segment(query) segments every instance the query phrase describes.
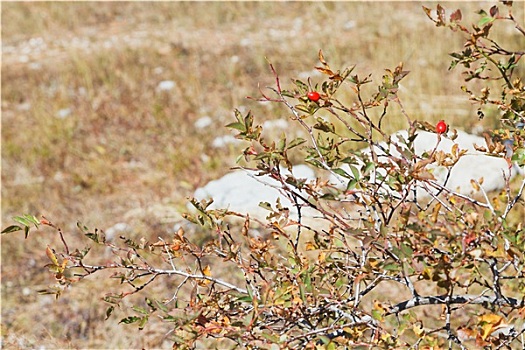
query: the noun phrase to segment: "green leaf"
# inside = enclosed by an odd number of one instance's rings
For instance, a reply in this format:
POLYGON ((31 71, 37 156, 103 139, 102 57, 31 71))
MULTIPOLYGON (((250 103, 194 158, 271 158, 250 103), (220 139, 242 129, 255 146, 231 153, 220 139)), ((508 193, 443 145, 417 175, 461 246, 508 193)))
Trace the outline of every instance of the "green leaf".
POLYGON ((273 211, 273 210, 270 203, 266 202, 260 202, 259 204, 259 208, 260 207, 267 210, 272 211, 273 211))
POLYGON ((351 157, 346 157, 341 160, 340 161, 340 162, 350 164, 355 163, 355 158, 350 156, 351 157))
POLYGON ((262 334, 261 332, 261 337, 262 337, 275 344, 278 344, 279 342, 279 337, 275 335, 263 332, 262 334))
POLYGON ((106 314, 105 320, 106 320, 110 317, 113 312, 115 307, 113 305, 111 306, 107 309, 105 314, 106 314))
POLYGON ((131 308, 135 311, 144 315, 148 315, 150 313, 147 310, 141 307, 137 306, 134 306, 131 308))
POLYGON ((400 264, 390 263, 383 266, 383 269, 389 271, 394 271, 399 270, 400 266, 398 265, 400 264))
POLYGON ((36 217, 34 215, 26 214, 22 216, 31 223, 35 225, 35 227, 38 227, 39 223, 40 225, 40 220, 36 217))
POLYGON ((335 127, 332 123, 325 120, 319 117, 317 118, 317 122, 313 127, 313 128, 326 132, 335 133, 335 127))
POLYGON ((348 184, 346 189, 347 191, 349 190, 353 190, 356 186, 358 183, 359 182, 355 179, 352 179, 348 184))
POLYGON ((159 309, 163 312, 168 312, 168 310, 167 306, 163 303, 157 300, 155 300, 155 304, 157 305, 158 309, 159 309))
POLYGON ((16 225, 12 225, 10 226, 9 226, 2 231, 1 234, 4 234, 19 231, 23 229, 21 226, 16 225))
POLYGON ((487 16, 486 10, 485 12, 483 9, 481 9, 475 12, 476 13, 483 16, 487 16))
POLYGON ((152 311, 156 311, 157 307, 155 306, 154 301, 158 303, 156 300, 152 301, 152 300, 146 297, 145 299, 146 303, 152 310, 152 311))
POLYGON ((337 200, 337 197, 332 193, 325 193, 318 199, 329 200, 337 200))
POLYGON ((279 141, 278 142, 277 147, 277 151, 282 152, 285 150, 286 144, 286 137, 283 133, 283 135, 279 141))
POLYGON ((149 319, 148 316, 144 316, 140 321, 138 327, 139 325, 139 330, 142 330, 145 326, 149 319))
POLYGON ((295 106, 296 109, 302 112, 306 113, 311 114, 311 113, 310 109, 305 105, 303 104, 299 104, 295 106))
POLYGON ((89 228, 82 223, 81 222, 77 222, 77 226, 83 233, 87 233, 89 230, 89 228))
POLYGON ((134 323, 142 319, 140 318, 142 317, 133 316, 129 316, 120 320, 119 325, 120 323, 129 324, 134 323))
POLYGON ((239 122, 232 122, 234 123, 227 124, 226 127, 238 130, 244 132, 248 131, 247 130, 244 124, 243 124, 239 122))
POLYGON ((350 179, 352 178, 344 169, 340 168, 335 168, 337 169, 332 169, 333 172, 337 174, 346 178, 350 179))
POLYGON ((512 161, 517 163, 520 166, 524 166, 525 164, 525 148, 518 148, 514 153, 511 158, 512 161))
POLYGON ((363 172, 364 174, 368 174, 371 169, 375 168, 375 164, 372 162, 367 162, 365 166, 363 172))
POLYGON ((402 243, 400 248, 404 255, 410 258, 412 257, 414 252, 413 251, 411 247, 405 243, 402 243))
POLYGON ((308 85, 299 80, 292 79, 293 83, 300 89, 306 91, 310 90, 309 89, 308 85))
POLYGON ((486 24, 494 21, 495 19, 491 17, 487 16, 486 16, 484 18, 483 16, 480 20, 479 19, 478 26, 482 27, 481 26, 487 25, 486 24))
POLYGON ((180 319, 179 318, 171 315, 166 315, 168 316, 161 316, 163 321, 168 322, 175 322, 180 319))
POLYGON ((360 175, 359 170, 355 167, 351 165, 349 166, 352 173, 355 179, 358 180, 360 179, 360 175))
POLYGON ((237 301, 244 302, 252 303, 253 302, 253 298, 249 295, 244 295, 246 296, 239 297, 237 300, 237 301))
POLYGON ((25 226, 30 226, 33 224, 37 229, 40 222, 35 216, 29 214, 25 214, 22 216, 17 216, 13 217, 13 220, 25 226))
POLYGON ((290 149, 300 145, 306 142, 306 140, 302 138, 297 138, 293 140, 288 144, 287 150, 288 149, 290 149))
POLYGON ((321 336, 319 337, 321 342, 326 345, 326 344, 330 343, 330 338, 327 338, 329 337, 322 335, 324 336, 321 336))
POLYGON ((312 281, 310 271, 307 271, 305 274, 304 278, 304 282, 306 289, 307 292, 311 293, 315 290, 312 287, 312 281))

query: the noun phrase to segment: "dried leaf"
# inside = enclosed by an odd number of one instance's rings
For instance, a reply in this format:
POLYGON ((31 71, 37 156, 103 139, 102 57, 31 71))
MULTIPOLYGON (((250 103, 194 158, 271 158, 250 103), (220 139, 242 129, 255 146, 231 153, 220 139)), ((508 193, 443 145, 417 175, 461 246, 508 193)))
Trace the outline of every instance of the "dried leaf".
POLYGON ((322 52, 322 49, 321 51, 320 49, 318 54, 319 60, 323 65, 328 66, 327 62, 326 61, 322 52))
POLYGON ((445 22, 445 9, 439 4, 438 4, 436 9, 436 13, 438 17, 438 22, 444 24, 445 22))
POLYGON ((422 7, 428 18, 434 21, 431 15, 431 9, 424 6, 422 6, 422 7))
POLYGON ((433 209, 432 215, 431 217, 431 221, 434 223, 436 223, 438 218, 439 212, 440 214, 441 204, 439 203, 437 203, 433 209))
POLYGON ((320 67, 315 67, 315 69, 316 69, 322 73, 330 76, 334 76, 336 74, 333 71, 328 68, 320 67))
POLYGON ((57 259, 51 248, 48 246, 47 245, 46 254, 51 261, 52 261, 53 265, 58 266, 59 264, 57 259))

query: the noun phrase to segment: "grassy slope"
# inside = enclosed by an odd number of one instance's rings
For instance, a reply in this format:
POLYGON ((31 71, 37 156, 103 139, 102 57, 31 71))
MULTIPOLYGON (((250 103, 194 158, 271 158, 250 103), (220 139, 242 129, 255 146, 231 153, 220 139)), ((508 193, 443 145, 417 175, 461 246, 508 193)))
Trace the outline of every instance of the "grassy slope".
MULTIPOLYGON (((196 188, 228 171, 240 146, 215 149, 210 146, 215 137, 230 133, 221 127, 232 120, 234 107, 252 109, 259 120, 286 118, 286 112, 278 106, 263 105, 247 100, 245 96, 258 96, 257 85, 266 86, 274 83, 264 57, 275 63, 284 85, 301 74, 312 74, 314 83, 320 79, 311 70, 317 63, 317 50, 322 49, 333 68, 357 64, 356 72, 363 76, 371 71, 378 80, 384 68, 394 68, 401 60, 412 73, 405 79, 402 92, 405 107, 413 118, 435 121, 444 117, 455 127, 469 129, 476 124, 475 111, 460 90, 460 71, 447 71, 449 63, 447 53, 460 48, 461 38, 450 31, 436 28, 426 18, 418 2, 390 3, 355 2, 343 3, 124 3, 2 3, 2 227, 7 226, 11 216, 23 213, 43 214, 71 232, 77 220, 105 229, 121 221, 131 222, 135 232, 154 236, 169 233, 174 222, 153 216, 145 210, 160 203, 182 209, 186 198, 196 188), (167 94, 155 90, 161 80, 174 80, 178 85, 167 94), (214 121, 209 128, 196 129, 193 122, 204 116, 210 116, 214 121), (56 116, 67 108, 71 113, 63 119, 56 116)), ((32 347, 44 344, 50 347, 117 348, 167 346, 162 340, 167 328, 151 327, 140 334, 109 322, 103 323, 103 305, 97 303, 108 287, 92 281, 83 282, 90 288, 76 288, 56 303, 49 297, 36 296, 34 292, 50 283, 49 276, 40 272, 45 261, 40 247, 57 242, 51 236, 43 235, 22 244, 22 239, 12 236, 2 240, 2 334, 13 347, 22 334, 25 341, 20 347, 32 347)), ((462 8, 466 23, 475 18, 479 3, 445 3, 448 9, 462 8)), ((392 116, 388 126, 391 132, 403 127, 402 119, 392 116)), ((494 121, 488 118, 483 125, 492 128, 494 121)), ((508 42, 511 47, 520 43, 508 42)))

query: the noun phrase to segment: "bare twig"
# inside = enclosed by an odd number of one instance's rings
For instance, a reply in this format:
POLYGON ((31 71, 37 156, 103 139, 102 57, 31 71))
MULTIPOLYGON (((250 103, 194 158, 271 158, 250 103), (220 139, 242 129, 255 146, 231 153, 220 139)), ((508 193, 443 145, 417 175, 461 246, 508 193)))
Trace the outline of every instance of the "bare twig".
POLYGON ((176 269, 169 270, 152 268, 148 268, 136 266, 125 266, 117 264, 113 264, 105 266, 94 266, 88 265, 82 264, 84 265, 72 266, 75 267, 81 267, 89 269, 96 271, 106 269, 131 269, 135 271, 147 271, 153 274, 160 275, 177 275, 182 276, 189 279, 201 280, 205 280, 210 281, 222 286, 236 291, 242 294, 248 294, 248 291, 246 289, 238 287, 228 282, 215 278, 201 274, 193 274, 189 273, 176 269))
POLYGON ((404 301, 393 306, 387 310, 386 315, 395 314, 414 307, 425 305, 443 305, 447 303, 452 304, 474 304, 489 307, 496 305, 515 307, 523 306, 524 302, 514 298, 491 296, 469 295, 455 295, 451 296, 447 295, 439 295, 435 296, 421 296, 404 301))

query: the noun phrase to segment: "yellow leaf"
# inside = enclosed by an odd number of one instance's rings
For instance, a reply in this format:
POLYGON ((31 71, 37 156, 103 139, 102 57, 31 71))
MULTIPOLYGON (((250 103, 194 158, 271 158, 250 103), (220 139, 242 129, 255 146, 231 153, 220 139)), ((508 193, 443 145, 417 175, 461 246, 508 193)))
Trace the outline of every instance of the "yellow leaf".
POLYGON ((379 311, 384 312, 385 310, 385 309, 381 303, 377 300, 374 300, 374 309, 379 311))
POLYGON ((422 275, 424 279, 431 280, 433 275, 433 271, 428 267, 427 267, 422 271, 422 275))
POLYGON ((316 248, 315 244, 312 242, 310 241, 306 243, 306 250, 308 251, 315 250, 316 248))
POLYGON ((481 338, 484 340, 492 333, 494 326, 491 324, 490 323, 486 323, 481 327, 482 329, 481 338))
POLYGON ((504 319, 501 316, 493 314, 487 314, 478 317, 479 321, 479 323, 483 323, 481 322, 488 323, 494 325, 498 325, 504 319))
POLYGON ((381 261, 379 259, 371 258, 370 257, 369 262, 370 266, 374 269, 375 268, 379 265, 381 261))
POLYGON ((457 159, 458 152, 458 148, 459 146, 456 142, 452 147, 451 152, 454 157, 455 158, 457 159))
POLYGON ((302 304, 302 299, 298 296, 297 295, 293 297, 292 303, 298 305, 302 304))
POLYGON ((503 320, 503 317, 493 314, 488 314, 477 317, 479 318, 478 324, 482 324, 481 329, 482 329, 481 338, 484 340, 488 337, 503 320))
POLYGON ((425 333, 425 331, 422 326, 421 324, 414 324, 412 327, 412 329, 417 336, 420 337, 425 333))
POLYGON ((46 254, 48 257, 52 262, 55 266, 58 266, 59 264, 57 259, 51 248, 48 246, 47 245, 46 254))
POLYGON ((498 197, 494 197, 492 200, 492 203, 495 210, 499 210, 501 206, 500 204, 501 204, 499 199, 498 197))
POLYGON ((440 202, 439 204, 438 202, 433 209, 433 212, 431 217, 431 221, 436 224, 438 216, 440 212, 441 206, 440 202))
POLYGON ((430 172, 427 170, 425 169, 413 174, 416 179, 421 180, 435 180, 435 179, 434 175, 430 172))
POLYGON ((211 277, 211 269, 209 265, 208 265, 203 269, 203 273, 204 275, 209 277, 210 275, 211 277))
POLYGON ((429 164, 431 164, 434 160, 431 158, 427 159, 424 159, 420 161, 417 162, 414 166, 414 170, 417 171, 424 168, 429 164))

